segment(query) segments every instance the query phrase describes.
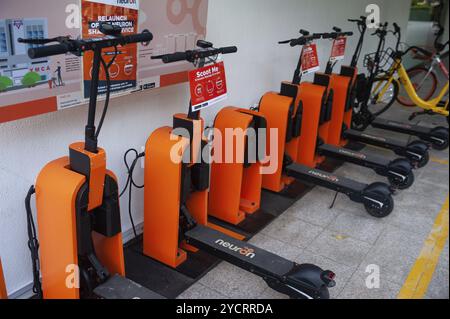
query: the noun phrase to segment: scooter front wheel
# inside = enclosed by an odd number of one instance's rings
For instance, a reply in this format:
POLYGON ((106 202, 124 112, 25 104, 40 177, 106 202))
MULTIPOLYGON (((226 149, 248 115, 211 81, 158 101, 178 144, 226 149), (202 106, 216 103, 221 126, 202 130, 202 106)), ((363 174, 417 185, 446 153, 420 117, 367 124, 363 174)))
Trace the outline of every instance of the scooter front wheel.
POLYGON ((418 168, 422 168, 426 166, 427 166, 430 161, 430 155, 428 151, 423 155, 423 156, 421 161, 416 164, 418 164, 418 168))
POLYGON ((370 203, 366 203, 365 206, 366 211, 373 217, 378 218, 384 218, 388 216, 393 212, 395 204, 392 195, 387 195, 380 192, 376 192, 376 193, 380 198, 384 198, 380 201, 382 201, 383 205, 381 208, 378 206, 370 203))
POLYGON ((439 141, 438 143, 437 141, 433 143, 432 144, 433 149, 440 151, 446 150, 449 146, 449 133, 448 129, 442 127, 438 127, 440 128, 436 128, 433 132, 433 134, 439 141))
POLYGON ((413 172, 410 172, 404 181, 399 181, 398 179, 391 177, 388 178, 390 185, 399 190, 404 190, 408 189, 414 184, 415 180, 415 176, 413 172))

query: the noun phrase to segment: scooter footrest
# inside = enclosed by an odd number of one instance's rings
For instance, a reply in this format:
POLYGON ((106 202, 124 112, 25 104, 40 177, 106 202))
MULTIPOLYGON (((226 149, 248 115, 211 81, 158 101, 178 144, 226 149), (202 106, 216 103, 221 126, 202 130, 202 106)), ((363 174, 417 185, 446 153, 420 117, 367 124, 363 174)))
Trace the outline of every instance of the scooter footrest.
POLYGON ((115 275, 103 284, 97 287, 94 291, 95 294, 102 299, 112 299, 121 300, 140 299, 146 300, 167 299, 162 296, 155 293, 128 279, 118 275, 115 275))

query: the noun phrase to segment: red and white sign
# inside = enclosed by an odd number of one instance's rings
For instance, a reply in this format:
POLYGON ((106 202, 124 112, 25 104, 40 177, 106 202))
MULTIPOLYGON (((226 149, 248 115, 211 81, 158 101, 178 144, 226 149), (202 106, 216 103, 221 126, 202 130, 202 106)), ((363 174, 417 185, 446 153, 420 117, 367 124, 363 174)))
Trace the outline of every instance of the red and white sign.
POLYGON ((192 111, 195 112, 209 107, 227 98, 227 90, 226 77, 224 63, 220 62, 212 65, 194 70, 189 73, 189 78, 191 95, 192 111))
POLYGON ((320 66, 316 44, 312 43, 303 47, 302 60, 302 75, 304 75, 316 72, 320 70, 320 66))
POLYGON ((340 37, 342 38, 335 39, 333 43, 332 51, 330 61, 334 62, 335 61, 339 61, 344 59, 345 57, 346 46, 347 42, 347 38, 345 37, 340 37))

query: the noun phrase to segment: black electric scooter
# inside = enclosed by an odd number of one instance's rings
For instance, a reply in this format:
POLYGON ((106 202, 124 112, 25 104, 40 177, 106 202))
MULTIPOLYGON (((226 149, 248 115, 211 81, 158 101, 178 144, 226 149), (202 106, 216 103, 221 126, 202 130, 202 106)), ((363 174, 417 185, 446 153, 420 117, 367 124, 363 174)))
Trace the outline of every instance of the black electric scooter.
MULTIPOLYGON (((335 94, 332 107, 337 109, 332 111, 330 134, 336 134, 334 138, 329 138, 329 141, 320 143, 317 150, 319 155, 335 159, 371 169, 381 176, 387 177, 390 183, 393 188, 402 190, 410 188, 414 182, 414 177, 413 168, 409 160, 401 158, 393 160, 388 160, 381 156, 368 154, 364 152, 352 151, 339 145, 343 125, 344 115, 351 95, 352 81, 352 77, 347 75, 343 72, 340 74, 332 74, 337 61, 333 61, 331 55, 327 65, 325 74, 331 78, 330 82, 335 94)), ((344 32, 335 26, 332 33, 325 33, 322 37, 334 40, 339 38, 353 35, 353 32, 344 32)))
MULTIPOLYGON (((316 164, 314 160, 317 145, 313 142, 318 140, 320 122, 329 115, 324 109, 329 109, 330 99, 333 94, 329 92, 327 78, 316 74, 314 82, 302 82, 302 63, 303 49, 291 83, 283 82, 280 94, 268 93, 263 97, 259 106, 259 110, 266 118, 268 125, 268 135, 273 134, 271 129, 276 128, 278 132, 278 141, 284 141, 284 146, 279 149, 279 158, 283 160, 276 174, 264 177, 267 181, 265 189, 276 191, 280 189, 277 179, 283 175, 311 185, 322 187, 347 195, 352 201, 363 204, 369 214, 377 218, 383 218, 391 214, 394 208, 394 201, 392 197, 392 191, 388 185, 383 183, 374 183, 370 185, 339 176, 316 168, 316 164)), ((303 47, 322 37, 318 34, 312 34, 302 29, 300 38, 278 42, 282 44, 288 44, 292 47, 303 47)))
MULTIPOLYGON (((376 73, 374 69, 368 79, 364 73, 358 74, 357 65, 362 51, 364 40, 367 30, 367 22, 365 16, 358 19, 350 19, 349 21, 357 24, 360 34, 360 38, 350 66, 342 68, 341 73, 354 77, 353 90, 349 102, 348 117, 343 129, 343 139, 348 141, 366 144, 386 149, 391 150, 397 155, 402 156, 410 160, 413 165, 420 168, 426 166, 430 159, 429 150, 429 146, 425 143, 419 140, 408 142, 404 142, 393 138, 380 136, 375 134, 363 132, 359 130, 353 129, 355 123, 365 122, 364 116, 368 116, 366 112, 360 112, 361 101, 368 101, 370 98, 370 90, 367 89, 369 83, 373 83, 376 77, 376 73)), ((380 62, 380 55, 383 44, 380 40, 375 59, 375 63, 380 62)), ((379 28, 374 34, 381 37, 387 31, 383 28, 379 28)))

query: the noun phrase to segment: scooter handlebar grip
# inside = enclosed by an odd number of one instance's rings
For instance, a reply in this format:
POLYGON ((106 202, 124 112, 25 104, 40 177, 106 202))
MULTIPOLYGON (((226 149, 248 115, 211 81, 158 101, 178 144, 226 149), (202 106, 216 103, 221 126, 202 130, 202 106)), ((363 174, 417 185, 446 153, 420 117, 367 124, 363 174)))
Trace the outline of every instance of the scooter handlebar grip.
POLYGON ((60 55, 65 54, 70 51, 68 46, 64 44, 55 44, 57 45, 41 46, 43 47, 34 48, 30 48, 28 51, 28 56, 32 59, 34 59, 46 57, 60 55))
POLYGON ((187 60, 188 57, 186 52, 176 52, 176 53, 165 55, 162 57, 162 61, 165 63, 171 63, 183 61, 187 60))
POLYGON ((152 41, 153 39, 153 35, 150 31, 146 30, 145 31, 139 34, 126 36, 125 35, 124 40, 126 44, 139 43, 147 43, 152 41))
POLYGON ((293 47, 300 45, 303 45, 305 43, 303 38, 298 38, 300 39, 294 39, 290 41, 290 46, 293 47))
POLYGON ((298 32, 304 36, 306 36, 310 35, 310 32, 306 30, 302 29, 298 32))
POLYGON ((224 54, 230 54, 238 52, 238 48, 235 46, 231 46, 229 47, 225 47, 221 48, 221 53, 224 54))
POLYGON ((320 39, 324 38, 325 40, 324 36, 327 34, 321 33, 318 33, 314 34, 310 37, 313 39, 320 39))

